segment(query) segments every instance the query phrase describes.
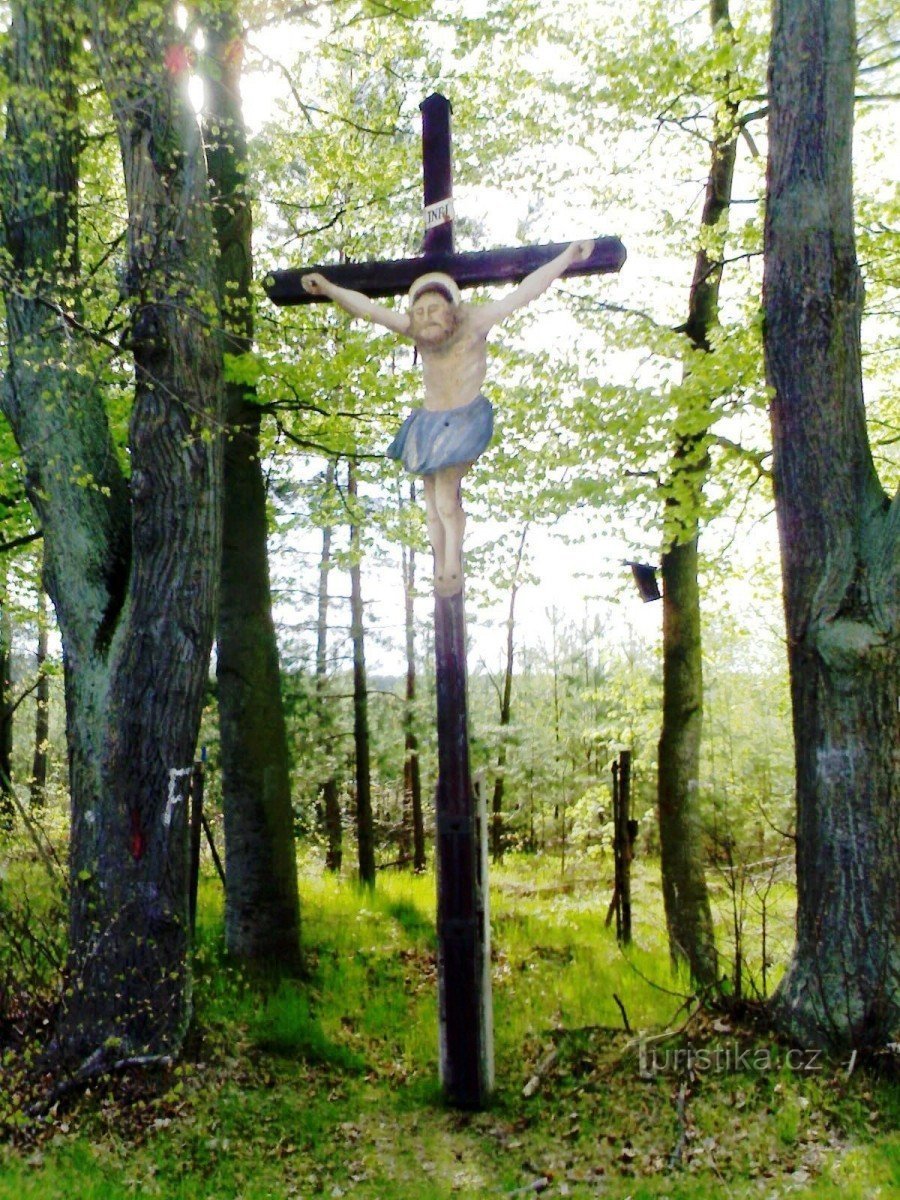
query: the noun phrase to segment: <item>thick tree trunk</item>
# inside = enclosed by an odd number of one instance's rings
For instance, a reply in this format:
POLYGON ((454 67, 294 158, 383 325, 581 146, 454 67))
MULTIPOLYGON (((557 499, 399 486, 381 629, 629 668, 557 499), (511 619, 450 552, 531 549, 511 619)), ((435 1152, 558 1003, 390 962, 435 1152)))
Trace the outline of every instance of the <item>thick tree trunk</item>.
MULTIPOLYGON (((229 952, 248 966, 294 971, 300 968, 300 918, 288 749, 276 638, 272 617, 267 546, 268 526, 265 485, 260 454, 260 415, 253 386, 231 381, 225 386, 229 430, 224 453, 224 521, 217 643, 217 664, 226 860, 226 942, 229 952)), ((254 331, 252 287, 252 222, 246 137, 239 90, 244 31, 235 4, 213 4, 203 15, 206 100, 205 127, 214 223, 219 247, 219 284, 225 330, 223 345, 226 353, 235 357, 251 351, 254 331)))
POLYGON ((39 589, 37 615, 38 637, 36 655, 37 685, 35 695, 35 733, 30 788, 31 804, 33 808, 40 808, 46 803, 46 788, 48 772, 48 753, 50 730, 50 701, 49 674, 47 668, 48 640, 48 627, 45 594, 39 589))
MULTIPOLYGON (((374 886, 376 872, 371 790, 368 708, 364 636, 364 610, 361 586, 361 540, 358 514, 353 516, 354 523, 351 527, 351 637, 353 649, 353 693, 356 794, 356 815, 359 879, 365 885, 374 886)), ((348 465, 348 496, 352 509, 357 505, 357 489, 355 469, 352 463, 348 465)))
POLYGON ((716 985, 717 963, 711 912, 704 867, 704 842, 699 793, 700 746, 702 729, 702 656, 697 553, 697 535, 673 546, 662 557, 663 599, 663 722, 659 748, 658 795, 663 896, 672 958, 686 962, 694 979, 704 988, 716 985))
POLYGON ((797 939, 791 964, 774 998, 774 1014, 789 1034, 802 1043, 842 1047, 882 1044, 897 1031, 900 1017, 900 721, 896 699, 900 648, 900 495, 891 502, 878 482, 869 447, 863 398, 859 330, 863 295, 854 242, 851 156, 856 48, 853 1, 775 0, 770 65, 770 147, 764 278, 766 364, 771 387, 775 494, 781 544, 795 743, 797 803, 797 939))
POLYGON ((204 160, 185 78, 170 54, 182 38, 173 22, 148 18, 142 4, 125 4, 112 22, 106 6, 86 4, 91 29, 81 30, 69 6, 43 0, 13 5, 3 209, 7 248, 21 282, 6 294, 10 362, 2 402, 26 463, 29 495, 45 533, 45 582, 57 613, 63 641, 72 803, 69 980, 55 1046, 64 1057, 95 1071, 111 1061, 174 1052, 180 1044, 190 1012, 185 797, 209 663, 219 547, 221 365, 207 327, 215 309, 214 250, 208 226, 204 160), (130 431, 130 485, 124 481, 86 346, 71 333, 69 314, 78 314, 74 55, 88 31, 118 130, 129 209, 127 290, 131 299, 135 389, 130 431))
MULTIPOLYGON (((322 531, 322 550, 319 571, 317 621, 316 674, 316 695, 318 730, 323 740, 330 741, 328 736, 332 731, 327 692, 328 679, 327 664, 329 592, 328 588, 331 565, 331 545, 333 533, 331 525, 326 523, 322 531)), ((326 869, 340 873, 342 862, 342 816, 340 804, 338 781, 333 769, 329 769, 319 788, 326 838, 326 869)), ((326 494, 330 494, 334 485, 335 469, 333 461, 328 462, 325 479, 326 494)), ((329 751, 329 764, 333 758, 329 751)))
MULTIPOLYGON (((666 539, 660 563, 663 583, 663 721, 658 753, 658 794, 663 892, 671 956, 688 964, 693 979, 706 990, 717 985, 717 956, 704 861, 704 844, 699 790, 703 700, 701 613, 698 571, 699 516, 708 464, 706 431, 696 433, 697 412, 687 412, 685 418, 691 433, 682 433, 676 419, 676 439, 671 462, 670 498, 666 500, 666 539)), ((729 99, 720 106, 718 130, 711 143, 711 158, 700 228, 708 232, 728 218, 736 154, 735 107, 729 99)), ((711 351, 711 335, 717 323, 722 265, 701 245, 695 260, 685 332, 695 352, 711 351)), ((730 28, 728 0, 713 0, 709 14, 716 34, 730 28)), ((685 362, 685 375, 690 375, 690 361, 685 362)))
MULTIPOLYGON (((406 665, 404 724, 404 803, 402 856, 406 862, 409 856, 409 842, 411 836, 413 869, 418 872, 426 868, 426 856, 418 740, 415 727, 416 679, 414 598, 415 594, 415 549, 411 546, 403 549, 402 565, 403 571, 406 665)), ((416 499, 415 481, 411 481, 409 500, 414 506, 416 499)))

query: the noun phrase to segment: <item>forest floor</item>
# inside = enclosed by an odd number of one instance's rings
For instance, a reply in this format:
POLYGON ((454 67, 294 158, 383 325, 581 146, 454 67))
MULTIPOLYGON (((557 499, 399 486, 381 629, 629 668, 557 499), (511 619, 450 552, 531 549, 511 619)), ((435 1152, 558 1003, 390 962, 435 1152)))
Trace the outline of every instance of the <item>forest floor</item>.
POLYGON ((11 1119, 15 1055, 0 1056, 0 1085, 6 1072, 6 1134, 0 1137, 0 1198, 96 1200, 130 1197, 243 1199, 337 1197, 371 1200, 552 1196, 625 1198, 744 1197, 862 1200, 900 1195, 900 1088, 889 1067, 828 1060, 800 1047, 791 1051, 747 1018, 693 1014, 668 969, 657 870, 647 863, 635 879, 635 945, 624 954, 604 922, 612 882, 610 862, 576 864, 568 877, 520 860, 493 872, 492 905, 497 1091, 488 1111, 458 1113, 444 1107, 438 1086, 433 878, 384 873, 372 894, 306 869, 301 880, 309 978, 262 994, 221 960, 221 897, 216 880, 203 881, 197 957, 196 1022, 182 1062, 168 1072, 117 1079, 60 1102, 39 1122, 11 1119))

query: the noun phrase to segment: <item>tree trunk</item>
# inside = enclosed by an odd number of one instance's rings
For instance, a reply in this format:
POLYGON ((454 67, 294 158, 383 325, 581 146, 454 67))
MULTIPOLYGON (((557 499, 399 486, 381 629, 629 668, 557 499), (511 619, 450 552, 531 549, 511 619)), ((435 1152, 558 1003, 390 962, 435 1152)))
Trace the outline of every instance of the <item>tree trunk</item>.
POLYGON ((105 5, 85 4, 89 28, 52 0, 13 4, 3 206, 6 247, 19 282, 5 293, 10 364, 4 383, 3 407, 25 460, 30 498, 45 534, 45 584, 56 609, 63 642, 72 805, 69 975, 54 1047, 64 1058, 94 1071, 113 1061, 175 1052, 180 1045, 190 1012, 185 795, 208 671, 219 552, 221 363, 207 326, 215 309, 214 250, 209 228, 203 152, 183 70, 166 68, 183 35, 163 17, 149 20, 142 4, 124 4, 112 23, 105 5), (132 306, 129 347, 133 351, 135 383, 130 430, 130 483, 122 477, 88 343, 77 336, 80 293, 77 252, 77 113, 72 58, 88 35, 118 130, 129 211, 126 289, 132 306))
POLYGON ((859 1046, 882 1044, 896 1033, 900 1018, 900 724, 896 697, 900 650, 900 495, 891 502, 877 479, 866 430, 860 354, 860 326, 863 292, 855 251, 851 162, 856 50, 853 1, 775 0, 770 64, 770 149, 765 238, 765 352, 772 402, 775 495, 781 545, 796 764, 798 910, 794 956, 774 999, 774 1013, 785 1030, 802 1045, 859 1046))
POLYGON ((30 790, 32 808, 42 808, 46 802, 46 789, 48 770, 49 725, 50 705, 49 676, 47 668, 48 636, 46 603, 44 592, 39 588, 37 614, 38 636, 36 657, 37 683, 35 698, 35 733, 30 790))
POLYGON ((663 724, 659 747, 658 794, 663 895, 672 959, 687 962, 693 978, 704 987, 714 986, 718 976, 711 912, 704 867, 704 841, 699 802, 699 770, 702 715, 702 677, 699 587, 697 575, 697 536, 673 546, 663 556, 663 724))
MULTIPOLYGON (((699 516, 708 466, 706 429, 696 433, 697 412, 687 412, 684 417, 691 432, 676 431, 666 509, 665 545, 660 559, 663 588, 663 720, 658 753, 658 794, 663 892, 671 957, 687 963, 693 979, 704 989, 716 987, 718 974, 714 934, 704 863, 704 844, 699 787, 703 700, 701 613, 698 574, 699 516)), ((720 104, 700 228, 707 233, 728 219, 737 146, 734 103, 727 99, 720 104)), ((696 256, 685 331, 694 352, 710 353, 712 332, 717 324, 722 265, 702 244, 696 256)), ((713 0, 710 15, 714 33, 730 30, 728 0, 713 0)), ((691 364, 687 358, 684 371, 689 377, 691 364)), ((728 96, 727 79, 722 81, 724 94, 728 96)))
POLYGON ((612 766, 613 790, 613 838, 615 883, 613 895, 606 919, 607 928, 615 912, 617 941, 625 945, 630 945, 632 941, 631 898, 631 864, 633 860, 634 835, 636 823, 632 822, 630 814, 631 784, 631 750, 622 750, 612 766))
POLYGON ((501 861, 504 849, 503 804, 505 788, 505 772, 507 757, 507 744, 506 735, 511 719, 511 704, 514 664, 515 605, 519 586, 519 576, 528 528, 527 524, 522 531, 514 568, 507 621, 506 659, 499 715, 499 723, 501 732, 492 800, 491 854, 494 861, 501 861))
MULTIPOLYGON (((260 417, 255 388, 250 383, 226 382, 226 409, 229 430, 224 453, 224 519, 217 643, 217 665, 226 861, 226 944, 230 953, 248 966, 292 972, 300 968, 300 920, 289 759, 277 644, 272 616, 267 547, 268 525, 260 445, 260 417)), ((223 345, 226 355, 237 356, 251 352, 254 332, 252 285, 252 218, 246 136, 239 90, 244 30, 235 5, 230 2, 205 9, 202 17, 205 39, 205 129, 214 223, 219 249, 219 285, 225 331, 223 345)))
MULTIPOLYGON (((331 525, 326 523, 322 532, 322 552, 319 571, 316 664, 316 698, 319 735, 326 742, 332 729, 327 696, 327 652, 329 595, 328 586, 331 563, 331 545, 333 533, 331 525)), ((342 818, 337 777, 333 769, 329 769, 320 787, 326 837, 326 869, 339 873, 342 865, 342 818)), ((334 461, 328 461, 325 479, 326 493, 330 493, 334 485, 335 471, 334 461)))
MULTIPOLYGON (((406 659, 406 675, 404 721, 404 781, 403 852, 404 862, 409 858, 409 839, 411 834, 413 870, 424 871, 426 864, 425 841, 418 740, 415 728, 416 678, 414 597, 415 591, 415 549, 411 546, 403 549, 402 566, 403 571, 406 659)), ((410 501, 414 506, 416 499, 415 480, 410 482, 410 501)))
POLYGON ((348 466, 348 495, 354 522, 351 528, 351 637, 353 648, 353 694, 356 794, 356 813, 359 878, 360 882, 368 886, 374 886, 376 873, 371 790, 368 709, 364 637, 364 610, 361 587, 361 544, 355 467, 351 462, 348 466))

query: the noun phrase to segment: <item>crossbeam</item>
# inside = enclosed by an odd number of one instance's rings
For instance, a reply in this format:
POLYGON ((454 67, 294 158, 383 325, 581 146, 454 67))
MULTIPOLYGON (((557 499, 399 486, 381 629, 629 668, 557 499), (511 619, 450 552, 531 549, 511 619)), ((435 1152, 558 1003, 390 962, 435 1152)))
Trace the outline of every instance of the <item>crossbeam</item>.
MULTIPOLYGON (((405 293, 416 279, 427 272, 440 271, 450 275, 462 290, 482 285, 517 282, 562 252, 569 243, 552 243, 534 246, 498 248, 484 251, 460 253, 432 253, 422 257, 372 262, 315 265, 307 268, 273 271, 266 277, 265 287, 270 300, 279 305, 288 306, 326 301, 327 297, 306 292, 300 282, 304 274, 318 272, 339 286, 350 288, 372 298, 382 298, 405 293)), ((589 258, 573 265, 565 273, 566 277, 619 272, 626 258, 626 250, 618 237, 607 236, 594 239, 594 249, 589 258)))

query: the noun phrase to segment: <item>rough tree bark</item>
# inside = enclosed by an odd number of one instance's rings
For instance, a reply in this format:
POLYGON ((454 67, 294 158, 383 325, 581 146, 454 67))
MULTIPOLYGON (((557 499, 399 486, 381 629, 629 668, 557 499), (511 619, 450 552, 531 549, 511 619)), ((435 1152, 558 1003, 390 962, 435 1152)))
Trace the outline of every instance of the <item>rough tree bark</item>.
MULTIPOLYGON (((299 904, 289 759, 277 644, 272 616, 267 546, 268 526, 265 483, 260 454, 260 413, 253 384, 231 381, 226 384, 227 436, 224 453, 224 521, 217 643, 217 666, 226 862, 226 946, 233 956, 256 969, 295 972, 301 967, 299 904)), ((252 284, 252 216, 246 134, 239 91, 244 29, 233 0, 201 5, 205 45, 203 56, 205 91, 204 126, 214 223, 219 249, 219 285, 223 316, 225 353, 236 357, 252 350, 254 327, 252 284)))
POLYGON ((70 861, 71 887, 68 980, 55 1039, 56 1053, 86 1073, 129 1058, 172 1053, 179 1048, 190 1012, 185 795, 208 671, 219 553, 221 363, 209 326, 215 322, 214 247, 209 226, 204 156, 187 86, 183 37, 168 13, 138 3, 69 5, 55 0, 15 0, 9 46, 10 90, 3 161, 3 234, 17 282, 6 290, 9 364, 1 400, 26 465, 29 497, 45 534, 45 586, 56 608, 63 644, 72 811, 70 861), (123 476, 81 325, 77 227, 77 105, 72 63, 88 35, 119 136, 128 208, 127 271, 123 282, 131 307, 129 340, 135 379, 130 431, 130 481, 123 476))
POLYGON ((348 498, 352 513, 350 578, 351 588, 351 638, 353 649, 353 693, 356 793, 356 815, 359 881, 368 886, 374 886, 376 873, 373 820, 371 798, 370 752, 364 633, 364 609, 361 586, 361 543, 359 517, 356 512, 357 500, 357 487, 355 466, 351 462, 348 466, 348 498))
MULTIPOLYGON (((692 978, 705 989, 716 987, 718 974, 714 932, 705 873, 703 835, 699 790, 703 698, 701 610, 698 574, 699 520, 703 488, 709 466, 705 431, 681 433, 676 424, 676 439, 671 466, 670 495, 666 501, 665 543, 661 559, 663 590, 663 719, 658 754, 658 790, 663 896, 672 959, 687 962, 692 978)), ((736 152, 735 108, 727 100, 721 107, 719 126, 710 143, 711 158, 700 228, 708 232, 728 217, 736 152)), ((706 353, 711 349, 711 334, 718 321, 718 304, 722 267, 702 244, 696 255, 685 332, 694 351, 706 353)), ((728 0, 713 0, 710 13, 714 34, 730 27, 728 0)), ((690 413, 687 420, 695 429, 696 413, 690 413)))
POLYGON ((800 1043, 841 1047, 883 1044, 900 1029, 900 715, 896 701, 900 655, 900 494, 891 501, 879 482, 870 452, 863 399, 860 341, 863 290, 855 250, 852 181, 852 139, 856 51, 854 0, 775 0, 769 74, 770 116, 764 286, 766 363, 772 398, 775 495, 781 546, 796 763, 798 907, 794 956, 774 999, 775 1018, 800 1043))
POLYGON ((698 529, 694 520, 687 541, 675 543, 662 555, 663 601, 663 723, 659 746, 658 794, 662 883, 670 950, 673 960, 687 962, 692 978, 705 989, 717 983, 717 962, 711 912, 704 865, 704 838, 700 808, 699 777, 703 695, 701 626, 698 572, 698 529))

